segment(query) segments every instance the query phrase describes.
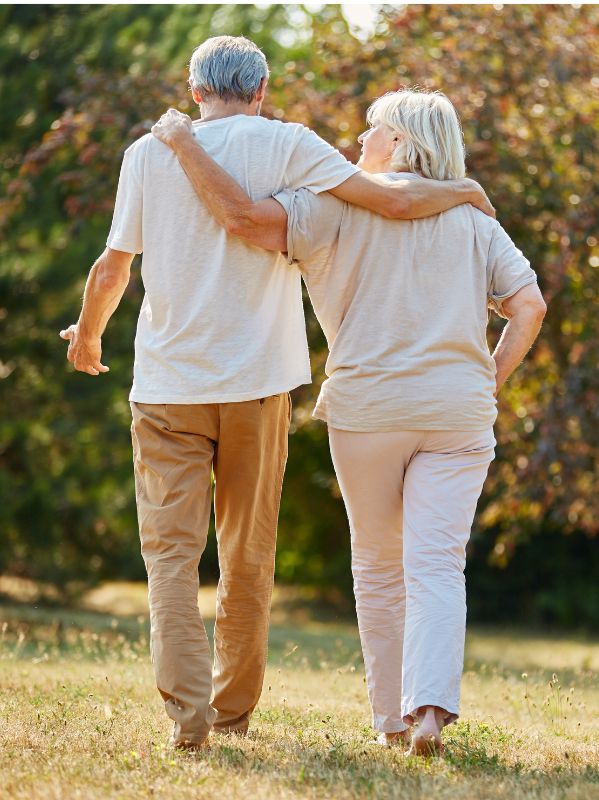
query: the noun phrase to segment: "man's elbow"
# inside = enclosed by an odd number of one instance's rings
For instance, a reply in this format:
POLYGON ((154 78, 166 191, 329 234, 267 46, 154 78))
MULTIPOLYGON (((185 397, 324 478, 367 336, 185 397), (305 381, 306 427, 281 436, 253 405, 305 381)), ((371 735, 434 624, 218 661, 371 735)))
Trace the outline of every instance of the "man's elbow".
POLYGON ((399 191, 395 191, 389 203, 388 203, 383 211, 383 215, 392 219, 410 219, 414 217, 413 208, 413 204, 410 198, 404 190, 399 191))
POLYGON ((97 277, 98 283, 101 289, 106 292, 112 292, 116 290, 120 290, 127 286, 130 278, 130 265, 123 263, 116 263, 106 262, 99 267, 97 277))

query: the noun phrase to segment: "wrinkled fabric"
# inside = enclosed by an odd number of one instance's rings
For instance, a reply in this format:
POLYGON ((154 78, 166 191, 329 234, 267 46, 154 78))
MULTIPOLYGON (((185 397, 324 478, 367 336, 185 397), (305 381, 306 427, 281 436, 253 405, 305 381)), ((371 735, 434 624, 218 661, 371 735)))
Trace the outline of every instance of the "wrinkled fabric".
POLYGON ((273 581, 277 523, 283 476, 287 457, 287 439, 290 416, 290 396, 286 393, 244 403, 180 405, 132 403, 132 430, 138 515, 142 554, 147 568, 151 627, 151 655, 157 687, 165 703, 166 714, 174 721, 173 744, 201 744, 212 729, 246 731, 252 711, 260 697, 266 660, 270 605, 273 581), (215 480, 214 503, 220 569, 214 638, 214 663, 197 603, 199 562, 206 545, 211 508, 212 472, 215 480))
POLYGON ((374 729, 390 733, 406 729, 420 706, 437 706, 446 711, 448 723, 459 716, 461 674, 463 666, 466 613, 465 578, 466 548, 478 500, 494 453, 493 431, 413 431, 361 433, 329 428, 332 458, 350 522, 354 586, 358 620, 374 729))

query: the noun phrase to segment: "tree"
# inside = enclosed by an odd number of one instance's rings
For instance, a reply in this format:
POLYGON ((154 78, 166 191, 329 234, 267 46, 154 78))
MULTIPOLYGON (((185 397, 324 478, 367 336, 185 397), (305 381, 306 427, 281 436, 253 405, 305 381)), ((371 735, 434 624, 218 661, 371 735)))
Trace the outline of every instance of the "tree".
MULTIPOLYGON (((503 224, 537 269, 550 310, 540 339, 527 361, 502 391, 497 429, 498 450, 480 507, 471 556, 474 585, 513 575, 530 608, 561 619, 599 618, 599 599, 585 613, 575 597, 595 592, 588 555, 599 517, 595 478, 599 452, 596 301, 599 288, 598 199, 592 180, 598 172, 599 86, 598 9, 594 6, 383 6, 373 36, 364 43, 351 36, 337 5, 309 13, 300 6, 245 6, 148 6, 49 7, 14 7, 3 10, 0 57, 4 68, 0 156, 3 161, 0 331, 7 344, 0 367, 0 393, 4 402, 0 480, 5 500, 1 512, 0 567, 60 582, 72 576, 141 575, 136 543, 126 401, 131 369, 131 339, 141 288, 133 286, 105 338, 112 378, 93 383, 66 371, 57 331, 76 316, 87 267, 101 249, 108 229, 121 153, 169 104, 191 112, 189 96, 182 91, 185 64, 194 45, 211 33, 246 33, 265 49, 273 70, 265 114, 307 124, 350 157, 357 157, 356 135, 363 129, 367 105, 384 91, 415 85, 445 90, 462 117, 470 173, 487 187, 503 224), (526 591, 526 573, 536 559, 563 564, 569 577, 550 602, 540 587, 526 591)), ((325 342, 311 313, 307 314, 316 383, 295 392, 296 411, 282 508, 278 570, 282 578, 350 587, 348 528, 328 452, 325 429, 309 417, 323 374, 325 342)))

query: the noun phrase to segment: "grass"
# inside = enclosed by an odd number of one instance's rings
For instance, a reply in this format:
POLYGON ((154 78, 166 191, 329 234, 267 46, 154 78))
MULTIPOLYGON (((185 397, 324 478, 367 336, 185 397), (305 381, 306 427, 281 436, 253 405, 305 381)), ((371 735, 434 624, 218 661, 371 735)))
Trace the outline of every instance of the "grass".
MULTIPOLYGON (((89 594, 78 611, 41 608, 8 600, 0 609, 0 797, 52 800, 124 798, 278 798, 404 798, 544 800, 599 800, 599 643, 574 637, 527 634, 517 631, 473 629, 468 633, 461 720, 446 730, 447 757, 429 762, 374 745, 356 628, 353 620, 327 618, 288 593, 275 594, 270 656, 263 694, 249 738, 218 737, 205 754, 175 753, 166 747, 170 727, 154 687, 148 652, 147 612, 144 587, 111 585, 89 594)), ((199 601, 209 623, 213 611, 213 591, 202 590, 199 601)))

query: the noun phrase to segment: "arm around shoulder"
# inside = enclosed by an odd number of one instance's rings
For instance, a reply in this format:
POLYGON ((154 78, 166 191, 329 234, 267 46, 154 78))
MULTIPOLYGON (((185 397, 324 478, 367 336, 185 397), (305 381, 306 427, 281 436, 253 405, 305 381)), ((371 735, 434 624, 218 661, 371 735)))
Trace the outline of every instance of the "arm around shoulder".
POLYGON ((425 178, 411 179, 399 179, 392 182, 382 176, 361 172, 352 176, 331 191, 335 196, 352 204, 363 207, 388 218, 397 219, 412 219, 431 216, 464 203, 470 203, 490 216, 495 216, 495 212, 483 189, 476 182, 469 179, 446 181, 438 181, 425 178))

